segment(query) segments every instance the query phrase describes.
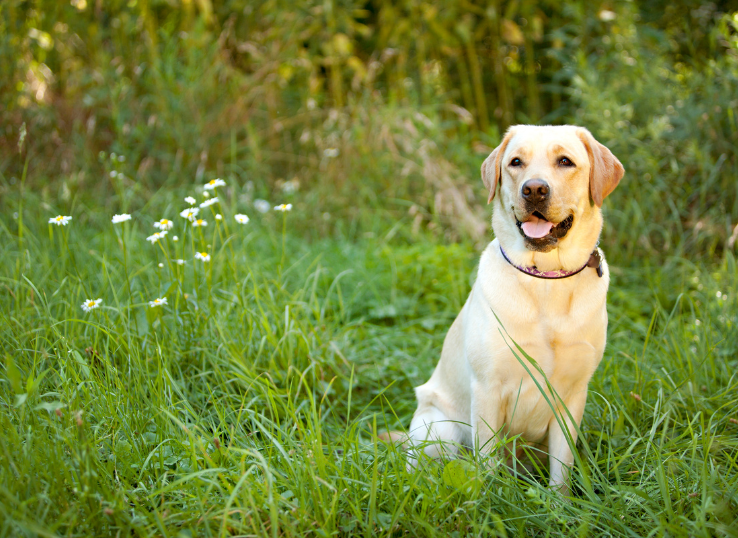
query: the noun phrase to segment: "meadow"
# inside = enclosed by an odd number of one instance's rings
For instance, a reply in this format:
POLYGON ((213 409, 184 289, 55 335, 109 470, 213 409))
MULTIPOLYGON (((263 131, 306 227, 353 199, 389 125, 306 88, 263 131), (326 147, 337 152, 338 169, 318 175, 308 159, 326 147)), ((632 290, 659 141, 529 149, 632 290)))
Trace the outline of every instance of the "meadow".
POLYGON ((597 12, 573 1, 564 9, 498 2, 441 10, 422 2, 325 4, 223 3, 112 2, 105 8, 77 2, 40 2, 37 10, 14 0, 0 6, 0 61, 0 100, 0 365, 0 536, 722 536, 738 536, 738 119, 738 15, 676 3, 657 17, 644 2, 597 12), (447 330, 467 297, 482 248, 493 236, 478 167, 510 123, 575 123, 588 127, 625 164, 626 177, 604 204, 605 226, 600 244, 611 267, 607 350, 590 386, 568 501, 547 489, 547 468, 530 475, 488 465, 471 454, 408 471, 402 451, 377 439, 377 432, 407 428, 415 406, 411 388, 428 380, 447 330), (486 57, 490 45, 506 54, 486 57))

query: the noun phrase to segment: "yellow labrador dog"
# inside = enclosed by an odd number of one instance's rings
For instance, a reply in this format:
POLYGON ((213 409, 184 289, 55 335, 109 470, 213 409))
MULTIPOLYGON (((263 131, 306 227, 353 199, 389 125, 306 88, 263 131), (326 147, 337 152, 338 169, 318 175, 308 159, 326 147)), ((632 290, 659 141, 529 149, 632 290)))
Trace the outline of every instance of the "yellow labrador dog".
POLYGON ((584 128, 573 126, 518 126, 510 128, 501 143, 482 164, 482 179, 489 192, 489 202, 494 202, 492 223, 496 237, 483 252, 475 284, 465 304, 445 338, 439 363, 428 382, 416 388, 418 405, 408 433, 409 465, 414 466, 421 450, 431 457, 455 453, 461 444, 472 447, 484 454, 493 452, 503 438, 520 435, 526 443, 547 448, 550 465, 550 486, 568 492, 568 473, 574 458, 564 428, 576 443, 577 432, 572 423, 580 424, 586 403, 588 382, 603 356, 607 328, 606 296, 609 280, 608 267, 597 246, 602 225, 601 206, 606 196, 614 190, 625 172, 617 158, 584 128), (554 390, 553 394, 539 371, 516 349, 515 342, 534 360, 554 390))

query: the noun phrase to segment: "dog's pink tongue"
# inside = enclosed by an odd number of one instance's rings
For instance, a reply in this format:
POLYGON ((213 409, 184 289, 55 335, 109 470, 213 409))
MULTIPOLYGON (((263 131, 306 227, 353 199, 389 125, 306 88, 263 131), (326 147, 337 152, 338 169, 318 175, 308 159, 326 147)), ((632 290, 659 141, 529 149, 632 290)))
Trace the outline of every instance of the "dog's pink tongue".
POLYGON ((521 227, 526 235, 531 238, 542 238, 548 234, 553 226, 553 223, 531 215, 531 220, 522 223, 521 227))

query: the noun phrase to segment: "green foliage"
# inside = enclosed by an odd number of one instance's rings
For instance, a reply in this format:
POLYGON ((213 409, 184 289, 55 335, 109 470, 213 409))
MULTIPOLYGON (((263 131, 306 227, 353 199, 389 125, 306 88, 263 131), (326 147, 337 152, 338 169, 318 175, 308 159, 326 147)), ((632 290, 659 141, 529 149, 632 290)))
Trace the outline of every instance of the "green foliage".
POLYGON ((738 206, 736 178, 736 22, 721 6, 695 10, 687 4, 669 7, 659 19, 650 5, 623 4, 615 11, 574 3, 560 7, 523 3, 451 4, 441 7, 421 2, 321 5, 239 2, 234 0, 213 6, 208 1, 175 5, 163 2, 49 3, 4 2, 0 19, 3 139, 0 145, 0 169, 6 177, 19 177, 25 160, 16 158, 18 127, 24 120, 28 128, 29 186, 40 189, 44 203, 54 203, 60 170, 68 199, 86 191, 109 203, 110 211, 142 205, 158 188, 215 175, 239 184, 250 199, 275 197, 287 182, 298 182, 312 212, 309 232, 353 237, 374 232, 377 212, 390 219, 412 218, 416 227, 453 239, 468 236, 481 243, 486 227, 478 178, 479 160, 497 144, 506 124, 529 121, 582 123, 614 149, 629 171, 621 188, 615 192, 605 247, 617 250, 620 264, 689 252, 719 257, 733 234, 738 206), (128 177, 114 186, 97 178, 111 170, 95 158, 100 151, 123 153, 129 158, 128 177), (688 26, 678 26, 676 14, 690 17, 688 26), (110 195, 130 192, 126 203, 110 195), (655 206, 662 208, 645 216, 642 209, 655 206), (694 42, 689 56, 681 44, 694 42))
POLYGON ((608 215, 610 233, 605 235, 611 246, 637 259, 690 256, 699 253, 709 257, 720 256, 734 230, 738 213, 738 129, 736 89, 738 82, 738 48, 734 47, 738 19, 726 16, 722 21, 724 36, 732 36, 733 42, 725 55, 698 70, 681 63, 671 64, 663 49, 648 47, 649 37, 634 27, 627 35, 606 36, 597 42, 598 55, 590 59, 580 58, 579 74, 574 80, 574 98, 579 107, 575 114, 577 122, 587 126, 620 157, 626 169, 626 179, 614 194, 608 215))

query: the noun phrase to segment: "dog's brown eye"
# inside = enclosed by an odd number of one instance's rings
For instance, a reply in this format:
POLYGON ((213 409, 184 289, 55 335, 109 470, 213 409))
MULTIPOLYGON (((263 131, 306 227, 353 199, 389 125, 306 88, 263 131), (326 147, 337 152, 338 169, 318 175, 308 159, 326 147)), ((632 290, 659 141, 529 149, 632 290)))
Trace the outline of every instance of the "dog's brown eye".
POLYGON ((510 166, 517 167, 522 165, 522 161, 518 158, 511 159, 510 166))
POLYGON ((571 167, 575 166, 573 162, 567 157, 561 157, 559 160, 559 165, 567 167, 571 167))

